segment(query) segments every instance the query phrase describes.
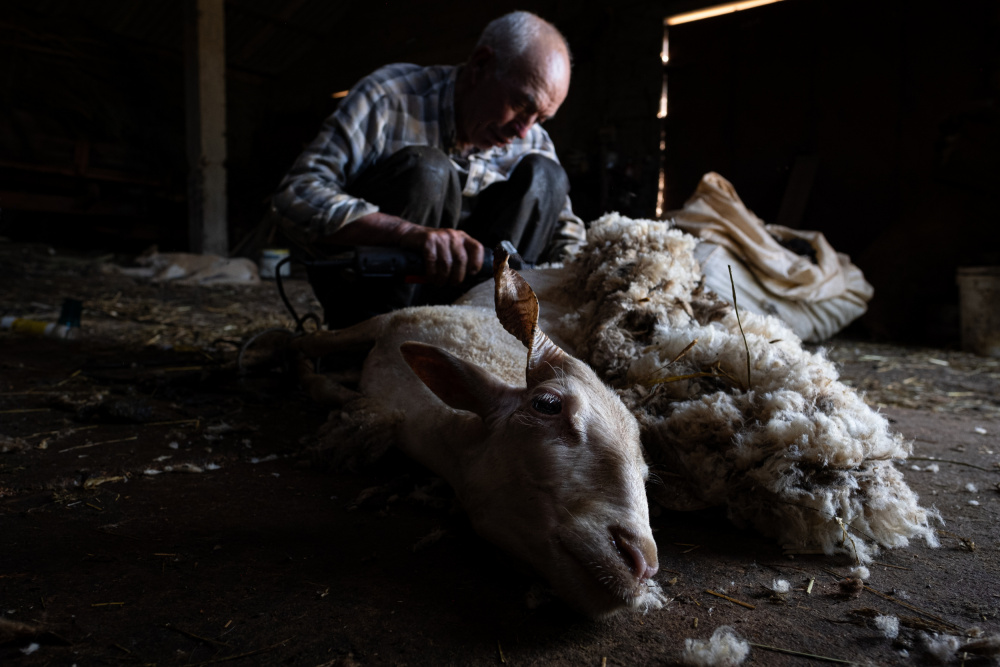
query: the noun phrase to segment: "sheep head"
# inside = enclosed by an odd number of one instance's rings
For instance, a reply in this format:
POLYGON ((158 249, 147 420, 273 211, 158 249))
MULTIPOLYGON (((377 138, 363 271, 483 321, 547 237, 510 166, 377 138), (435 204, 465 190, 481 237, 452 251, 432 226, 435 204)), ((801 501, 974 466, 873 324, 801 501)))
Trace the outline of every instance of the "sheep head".
POLYGON ((511 386, 484 369, 430 344, 407 342, 400 349, 408 365, 436 396, 453 408, 474 413, 482 420, 481 437, 462 445, 460 472, 451 482, 478 533, 529 564, 546 577, 560 597, 590 616, 602 616, 656 600, 656 585, 650 579, 658 570, 657 549, 651 534, 645 488, 648 471, 642 455, 637 422, 615 393, 602 383, 590 367, 557 347, 538 327, 538 301, 529 285, 507 265, 506 254, 498 250, 494 266, 496 313, 504 328, 527 346, 526 387, 511 386))

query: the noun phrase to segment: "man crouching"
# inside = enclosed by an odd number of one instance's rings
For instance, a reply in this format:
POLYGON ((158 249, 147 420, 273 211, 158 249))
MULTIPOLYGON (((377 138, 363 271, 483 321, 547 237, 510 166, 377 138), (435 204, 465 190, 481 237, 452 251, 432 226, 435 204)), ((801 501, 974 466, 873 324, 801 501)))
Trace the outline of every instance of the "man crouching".
POLYGON ((467 63, 457 66, 387 65, 357 83, 295 163, 272 198, 271 211, 288 237, 306 257, 318 258, 358 245, 400 247, 423 256, 428 284, 416 286, 389 279, 371 279, 351 284, 343 273, 315 270, 308 275, 330 328, 340 328, 379 313, 410 305, 448 302, 456 296, 455 287, 482 268, 485 246, 491 248, 502 240, 510 240, 526 262, 556 261, 573 252, 586 239, 582 221, 571 212, 568 179, 541 124, 554 115, 568 94, 571 60, 567 41, 553 25, 529 12, 513 12, 488 23, 467 63))

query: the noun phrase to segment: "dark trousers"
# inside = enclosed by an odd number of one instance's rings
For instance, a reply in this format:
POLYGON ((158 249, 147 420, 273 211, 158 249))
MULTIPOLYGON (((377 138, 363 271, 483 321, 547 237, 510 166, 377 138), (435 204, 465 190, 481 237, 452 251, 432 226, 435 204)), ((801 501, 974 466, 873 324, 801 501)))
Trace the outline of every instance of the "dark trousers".
MULTIPOLYGON (((395 215, 414 223, 437 228, 459 228, 492 250, 503 239, 512 242, 527 263, 546 261, 545 252, 558 228, 558 218, 569 191, 568 177, 558 163, 536 153, 523 157, 508 180, 492 184, 476 197, 471 214, 462 222, 462 185, 461 176, 444 153, 432 147, 412 146, 401 150, 367 171, 348 189, 351 194, 377 205, 383 213, 395 215)), ((360 279, 340 271, 310 266, 308 273, 311 285, 324 310, 325 322, 330 329, 343 328, 372 316, 406 306, 451 302, 470 286, 450 287, 405 284, 401 278, 360 279)))

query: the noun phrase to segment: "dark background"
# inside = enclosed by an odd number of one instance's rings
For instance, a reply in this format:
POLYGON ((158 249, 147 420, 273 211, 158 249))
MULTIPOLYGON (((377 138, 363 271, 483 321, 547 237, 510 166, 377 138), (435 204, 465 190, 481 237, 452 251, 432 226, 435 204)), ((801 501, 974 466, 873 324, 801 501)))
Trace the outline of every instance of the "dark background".
MULTIPOLYGON (((747 205, 766 221, 822 231, 838 250, 849 254, 877 290, 869 311, 850 333, 874 338, 952 346, 958 343, 957 267, 1000 263, 998 200, 1000 164, 997 99, 1000 88, 1000 4, 992 0, 946 2, 795 0, 670 28, 670 62, 662 65, 663 18, 713 2, 556 0, 514 3, 288 0, 231 0, 226 3, 229 237, 234 250, 260 222, 268 197, 297 154, 338 102, 330 96, 386 62, 459 63, 467 56, 487 21, 515 8, 533 10, 563 30, 575 55, 570 97, 548 127, 571 178, 575 209, 588 222, 610 209, 634 217, 654 217, 660 161, 665 169, 665 209, 679 208, 706 171, 717 171, 732 182, 747 205), (656 118, 664 72, 668 77, 669 115, 656 118)), ((187 224, 184 124, 184 3, 173 0, 6 0, 0 13, 0 235, 81 250, 137 252, 156 242, 162 250, 186 250, 187 224)))

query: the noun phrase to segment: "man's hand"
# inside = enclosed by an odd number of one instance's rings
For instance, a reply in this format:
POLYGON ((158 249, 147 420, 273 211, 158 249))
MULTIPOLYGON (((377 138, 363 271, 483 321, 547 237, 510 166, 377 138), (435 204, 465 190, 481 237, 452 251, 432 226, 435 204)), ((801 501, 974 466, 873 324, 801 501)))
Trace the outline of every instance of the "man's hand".
POLYGON ((484 261, 484 250, 481 244, 463 231, 452 229, 440 229, 421 226, 392 215, 376 212, 354 220, 323 241, 336 245, 360 245, 397 246, 420 253, 426 265, 426 276, 435 284, 459 284, 469 275, 473 275, 481 269, 484 261))
POLYGON ((400 246, 422 254, 426 268, 426 276, 435 284, 449 284, 456 285, 462 282, 467 275, 473 275, 481 269, 484 261, 484 250, 481 244, 463 231, 452 229, 441 229, 424 227, 419 225, 412 225, 403 232, 400 246))

